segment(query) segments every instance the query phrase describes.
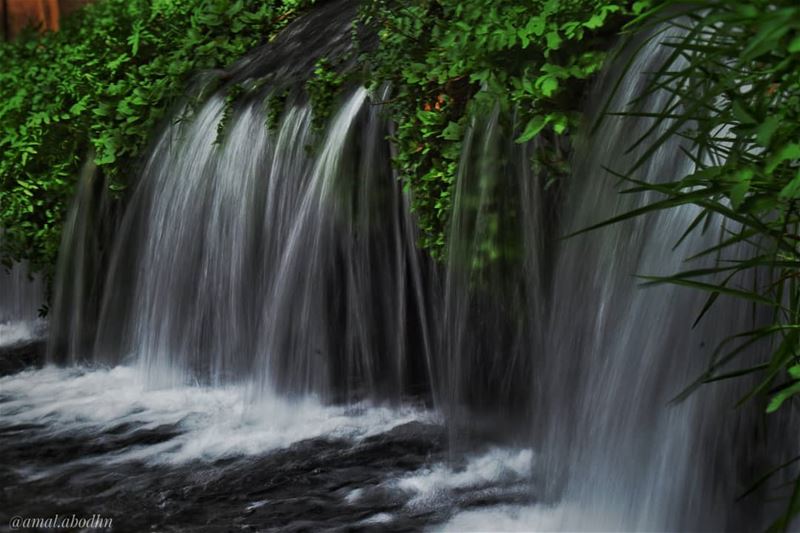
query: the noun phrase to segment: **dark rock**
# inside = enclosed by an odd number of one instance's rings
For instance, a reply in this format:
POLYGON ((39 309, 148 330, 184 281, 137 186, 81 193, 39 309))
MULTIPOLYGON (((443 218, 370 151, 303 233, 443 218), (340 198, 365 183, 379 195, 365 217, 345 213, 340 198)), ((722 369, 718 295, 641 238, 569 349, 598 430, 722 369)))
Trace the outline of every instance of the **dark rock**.
POLYGON ((46 356, 46 341, 42 339, 36 340, 4 347, 0 347, 0 376, 4 376, 14 374, 26 369, 34 367, 38 368, 44 365, 46 356))

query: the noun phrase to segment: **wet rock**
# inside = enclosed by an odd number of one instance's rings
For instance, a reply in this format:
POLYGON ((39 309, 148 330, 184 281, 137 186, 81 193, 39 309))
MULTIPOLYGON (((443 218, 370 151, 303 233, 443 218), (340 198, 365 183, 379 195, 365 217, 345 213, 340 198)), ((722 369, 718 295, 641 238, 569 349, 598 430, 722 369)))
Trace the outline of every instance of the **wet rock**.
POLYGON ((0 376, 4 376, 14 374, 22 371, 28 368, 38 368, 44 365, 46 350, 46 340, 36 340, 7 346, 0 346, 0 376))

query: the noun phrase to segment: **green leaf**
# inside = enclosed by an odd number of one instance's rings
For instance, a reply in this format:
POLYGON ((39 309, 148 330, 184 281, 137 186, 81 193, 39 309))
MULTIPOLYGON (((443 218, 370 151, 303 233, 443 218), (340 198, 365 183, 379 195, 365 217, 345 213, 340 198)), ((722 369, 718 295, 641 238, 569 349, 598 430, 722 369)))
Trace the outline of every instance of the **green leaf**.
POLYGON ((545 76, 536 81, 542 93, 544 97, 549 97, 558 89, 559 84, 557 79, 551 76, 545 76))
POLYGON ((133 26, 132 30, 132 34, 128 37, 127 41, 131 48, 131 55, 136 56, 138 52, 141 39, 141 34, 143 27, 143 21, 139 20, 133 26))
POLYGON ((87 96, 82 97, 79 101, 72 105, 69 110, 69 115, 75 116, 79 115, 87 108, 87 104, 89 100, 90 96, 86 95, 87 96))
POLYGON ((551 50, 557 50, 560 46, 562 42, 562 38, 560 36, 557 31, 553 30, 555 31, 548 32, 546 36, 547 48, 551 50))
POLYGON ((739 209, 751 185, 751 180, 754 174, 751 169, 743 169, 734 174, 734 178, 737 183, 732 188, 730 192, 730 197, 732 205, 734 209, 739 209))
POLYGON ((566 116, 562 115, 557 115, 549 114, 548 118, 552 124, 553 129, 557 134, 561 135, 565 133, 567 129, 568 124, 568 120, 566 116))
POLYGON ((772 413, 778 410, 785 401, 796 394, 800 393, 800 382, 795 382, 795 383, 783 389, 773 396, 766 409, 766 413, 772 413))
POLYGON ((517 143, 524 143, 529 141, 541 132, 548 122, 548 117, 540 115, 537 115, 530 119, 523 132, 516 140, 517 143))
POLYGON ((539 16, 537 16, 529 19, 528 23, 525 27, 525 32, 528 34, 532 34, 539 37, 543 35, 546 27, 546 23, 545 19, 539 16))
POLYGON ((783 118, 781 115, 769 115, 757 129, 756 138, 757 141, 761 146, 768 147, 773 136, 780 124, 783 118))
POLYGON ((791 41, 788 47, 788 51, 791 53, 800 53, 800 35, 798 35, 791 41))
POLYGON ((595 14, 587 21, 583 24, 585 28, 591 29, 595 29, 599 28, 603 26, 605 21, 605 14, 595 14))
POLYGON ((800 198, 800 170, 794 177, 780 192, 778 197, 785 199, 796 199, 800 198))
POLYGON ((781 38, 790 30, 787 18, 793 16, 788 12, 785 10, 776 12, 766 23, 763 23, 759 31, 744 49, 741 55, 743 61, 751 61, 773 50, 778 49, 778 45, 781 38))
POLYGON ((746 125, 756 124, 756 120, 745 108, 739 100, 734 100, 732 104, 732 111, 734 116, 741 124, 746 125))
POLYGON ((451 121, 447 126, 442 132, 440 136, 445 140, 449 140, 456 141, 461 140, 462 136, 462 129, 460 125, 456 122, 451 121))
POLYGON ((108 68, 112 71, 116 71, 123 63, 127 62, 130 58, 127 53, 121 54, 115 59, 108 63, 108 68))
POLYGON ((771 157, 766 166, 765 169, 767 173, 772 173, 783 163, 787 161, 800 159, 800 144, 794 143, 790 143, 782 147, 771 157))

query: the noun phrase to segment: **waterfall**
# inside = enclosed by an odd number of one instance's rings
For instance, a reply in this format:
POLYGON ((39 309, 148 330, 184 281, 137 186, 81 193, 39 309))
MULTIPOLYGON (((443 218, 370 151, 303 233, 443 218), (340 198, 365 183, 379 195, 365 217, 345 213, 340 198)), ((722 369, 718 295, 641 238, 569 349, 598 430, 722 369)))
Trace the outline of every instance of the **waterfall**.
POLYGON ((529 143, 517 145, 511 119, 496 106, 472 120, 467 129, 454 198, 454 211, 449 230, 440 333, 441 393, 440 401, 449 411, 449 418, 476 427, 477 416, 485 423, 514 425, 530 415, 530 393, 533 384, 532 363, 541 356, 542 322, 545 312, 545 294, 542 277, 545 269, 545 224, 543 174, 533 172, 530 162, 534 147, 529 143))
POLYGON ((4 269, 0 278, 0 285, 3 297, 0 303, 0 322, 4 323, 16 321, 32 321, 38 316, 38 309, 42 302, 41 282, 38 277, 30 278, 27 265, 23 263, 17 263, 12 265, 10 269, 4 269))
POLYGON ((107 193, 107 184, 98 173, 93 161, 94 153, 89 151, 79 177, 76 192, 65 221, 54 283, 47 349, 48 360, 74 363, 84 360, 91 351, 99 318, 99 303, 102 296, 104 270, 107 266, 107 243, 117 226, 114 214, 114 203, 107 193))
MULTIPOLYGON (((625 170, 646 148, 627 151, 652 124, 651 118, 605 117, 596 132, 577 137, 567 182, 548 188, 551 176, 530 164, 542 141, 518 144, 514 113, 497 107, 475 111, 466 128, 444 264, 435 264, 419 251, 409 197, 392 168, 391 123, 381 110, 391 91, 345 86, 327 121, 314 121, 315 110, 297 83, 314 68, 307 43, 343 54, 352 11, 337 12, 335 1, 224 73, 209 73, 176 110, 148 152, 118 224, 91 168, 84 173, 66 228, 55 292, 56 309, 50 347, 51 360, 137 367, 150 390, 182 390, 188 385, 245 386, 259 417, 290 419, 295 411, 263 400, 316 398, 335 405, 423 398, 446 415, 452 449, 467 449, 480 438, 512 443, 523 450, 510 454, 517 478, 531 475, 526 490, 535 511, 519 515, 532 527, 566 530, 733 530, 760 526, 762 506, 733 503, 753 475, 740 465, 757 465, 770 446, 756 441, 757 418, 750 409, 730 410, 747 385, 741 381, 705 387, 677 406, 669 401, 704 370, 712 348, 726 336, 748 329, 761 318, 748 307, 722 296, 698 325, 693 324, 707 296, 678 286, 640 287, 636 275, 669 275, 685 268, 684 259, 717 243, 723 231, 719 220, 674 245, 700 211, 686 206, 633 219, 563 240, 564 236, 650 203, 655 194, 619 194, 624 185, 604 169, 625 170), (102 221, 114 220, 108 236, 98 233, 102 221), (245 89, 232 103, 228 97, 235 83, 245 89)), ((621 76, 611 107, 619 110, 645 90, 647 73, 658 69, 667 52, 655 38, 644 45, 625 73, 613 66, 598 83, 587 114, 597 114, 621 76)), ((651 183, 669 181, 691 172, 693 164, 676 139, 663 145, 637 173, 651 183)), ((33 297, 12 294, 0 307, 0 320, 30 315, 33 297)), ((655 92, 646 105, 661 108, 667 95, 655 92)))
POLYGON ((0 266, 0 346, 14 345, 36 339, 41 337, 44 333, 45 323, 39 316, 40 307, 45 303, 43 285, 39 276, 31 277, 26 263, 15 263, 8 269, 0 266))
POLYGON ((408 325, 418 305, 410 263, 418 260, 405 199, 389 167, 385 120, 364 89, 351 90, 327 129, 319 134, 313 129, 309 104, 290 101, 278 126, 269 129, 262 101, 252 101, 233 112, 221 143, 217 136, 225 105, 221 96, 211 98, 190 121, 167 128, 155 147, 130 202, 113 254, 93 359, 113 364, 129 356, 145 368, 155 384, 166 385, 196 380, 219 384, 256 377, 262 390, 299 394, 361 396, 364 388, 391 396, 400 394, 415 370, 408 365, 408 325))
POLYGON ((276 40, 251 53, 226 74, 212 73, 202 78, 153 145, 127 201, 125 212, 111 240, 91 233, 96 221, 108 216, 108 199, 95 195, 95 177, 87 170, 67 225, 56 293, 58 323, 50 342, 51 361, 91 361, 103 364, 133 363, 143 368, 152 387, 197 382, 213 384, 251 382, 258 395, 318 395, 323 398, 352 401, 366 396, 393 399, 428 386, 431 342, 427 328, 422 256, 415 248, 416 238, 407 200, 390 165, 389 124, 378 102, 389 97, 385 89, 370 95, 364 88, 349 88, 326 126, 313 119, 312 105, 297 86, 314 70, 317 56, 306 53, 313 42, 319 55, 347 56, 354 5, 349 2, 332 2, 294 24, 276 40), (225 94, 236 84, 245 95, 232 104, 225 94), (85 335, 89 323, 94 335, 85 335))
MULTIPOLYGON (((700 322, 693 324, 709 295, 674 285, 641 288, 637 275, 669 275, 691 268, 713 267, 715 256, 684 263, 685 259, 718 244, 723 234, 720 218, 709 222, 705 231, 695 230, 678 245, 679 239, 700 213, 700 208, 688 205, 622 222, 562 241, 554 259, 552 293, 544 355, 534 363, 542 387, 535 395, 535 430, 541 456, 535 484, 546 501, 558 500, 574 508, 557 527, 569 530, 621 529, 630 530, 738 530, 759 527, 759 517, 745 504, 731 503, 749 482, 740 465, 755 460, 754 433, 758 421, 752 408, 730 409, 747 390, 746 380, 705 386, 680 404, 670 406, 670 401, 706 369, 711 352, 722 339, 753 327, 755 319, 750 305, 721 296, 700 322)), ((562 235, 575 232, 641 207, 657 199, 656 193, 619 194, 629 186, 603 169, 625 172, 648 148, 647 142, 629 151, 653 124, 653 119, 624 116, 604 117, 599 129, 578 143, 561 219, 562 235)), ((625 73, 613 67, 598 84, 596 99, 603 105, 620 75, 622 79, 610 105, 612 110, 631 111, 626 105, 640 96, 647 86, 648 73, 657 71, 670 52, 661 35, 646 42, 625 73)), ((693 172, 694 164, 675 137, 659 148, 636 173, 636 177, 652 183, 676 180, 693 172)), ((671 97, 666 90, 649 95, 641 107, 661 110, 671 97)), ((655 137, 670 125, 661 123, 655 137)))
MULTIPOLYGON (((664 34, 646 41, 628 66, 626 54, 598 81, 587 115, 602 120, 594 133, 576 139, 571 174, 560 195, 544 188, 548 176, 531 172, 529 160, 536 147, 513 145, 497 111, 471 123, 463 146, 450 239, 440 359, 449 378, 448 417, 487 423, 474 414, 487 407, 494 421, 522 412, 534 450, 531 496, 542 503, 520 516, 514 527, 570 531, 744 531, 763 527, 763 505, 733 502, 752 482, 755 471, 767 471, 766 457, 783 457, 781 442, 791 442, 789 435, 765 432, 753 404, 735 411, 731 408, 748 390, 752 380, 742 379, 705 386, 677 405, 669 402, 706 370, 711 353, 721 340, 769 321, 750 305, 722 295, 698 324, 694 324, 709 295, 673 284, 643 288, 637 275, 667 276, 684 270, 713 267, 717 258, 713 254, 686 264, 685 260, 719 243, 724 234, 721 218, 713 219, 679 241, 701 211, 690 205, 631 219, 562 240, 558 239, 640 208, 658 199, 657 193, 621 193, 630 186, 605 169, 624 173, 648 149, 648 143, 630 149, 655 123, 650 117, 598 115, 611 97, 611 111, 637 111, 627 106, 648 88, 648 74, 658 70, 672 50, 662 45, 664 34), (547 204, 558 201, 558 216, 547 216, 547 204)), ((650 183, 673 181, 691 173, 695 165, 677 136, 659 148, 634 175, 650 183)), ((641 105, 644 110, 664 109, 672 95, 663 90, 649 95, 641 105)), ((737 257, 724 256, 723 261, 741 259, 754 252, 743 244, 737 257)), ((476 527, 495 527, 497 516, 489 514, 476 527)), ((753 346, 741 359, 750 360, 768 345, 753 346)), ((741 276, 732 282, 748 286, 754 282, 741 276)), ((662 134, 670 124, 661 124, 652 137, 662 134)), ((454 529, 476 524, 455 520, 454 529)))

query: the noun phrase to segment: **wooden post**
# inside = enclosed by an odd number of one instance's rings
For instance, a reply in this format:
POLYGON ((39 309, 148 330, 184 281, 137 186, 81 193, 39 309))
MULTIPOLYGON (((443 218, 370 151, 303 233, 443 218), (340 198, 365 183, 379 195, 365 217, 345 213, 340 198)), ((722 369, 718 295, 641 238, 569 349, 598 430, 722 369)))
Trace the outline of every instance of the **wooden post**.
POLYGON ((58 0, 3 0, 3 14, 5 34, 5 39, 12 39, 28 26, 38 27, 43 31, 49 30, 54 31, 58 29, 60 13, 58 0))
POLYGON ((58 0, 41 0, 41 4, 44 12, 43 14, 46 21, 47 29, 53 31, 57 31, 60 26, 60 12, 58 0))
POLYGON ((9 39, 9 24, 6 3, 7 5, 7 0, 0 0, 0 40, 4 40, 9 39))

